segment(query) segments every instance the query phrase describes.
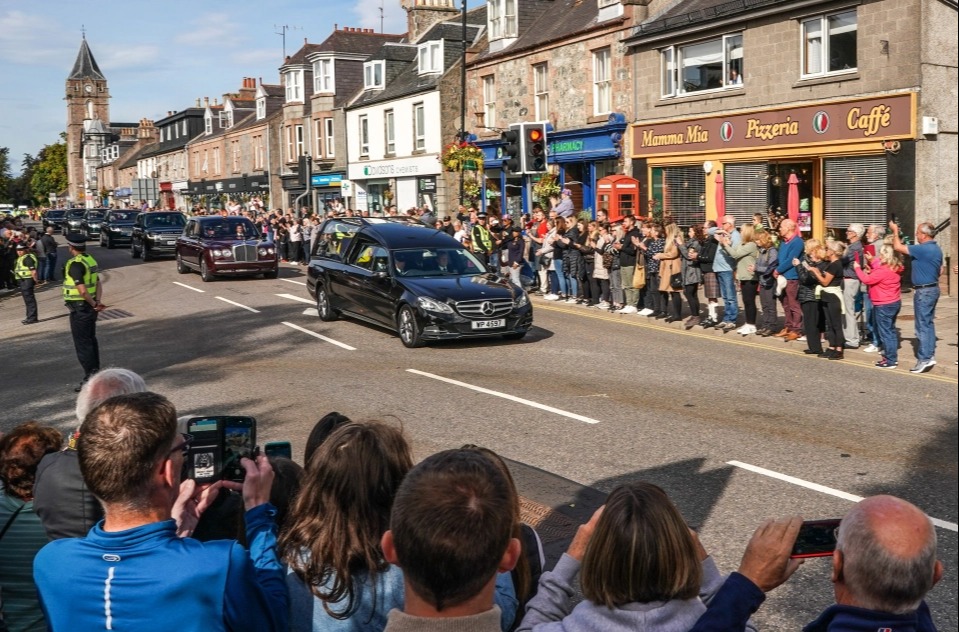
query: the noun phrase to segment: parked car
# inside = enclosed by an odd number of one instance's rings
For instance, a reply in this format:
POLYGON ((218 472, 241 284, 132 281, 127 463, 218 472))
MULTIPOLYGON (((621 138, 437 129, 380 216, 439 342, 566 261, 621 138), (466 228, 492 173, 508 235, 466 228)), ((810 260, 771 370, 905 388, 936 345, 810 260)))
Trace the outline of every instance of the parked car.
POLYGON ((107 212, 101 224, 100 231, 100 245, 110 249, 117 245, 132 243, 132 231, 136 218, 140 211, 136 210, 122 210, 112 209, 107 212))
POLYGON ((279 269, 275 247, 272 241, 262 240, 262 234, 248 217, 234 217, 206 216, 190 218, 181 236, 176 240, 175 251, 178 272, 182 274, 197 270, 204 282, 209 282, 217 276, 248 276, 262 274, 266 278, 277 278, 279 269))
POLYGON ((86 214, 87 210, 86 208, 72 208, 67 210, 64 218, 61 223, 61 230, 63 233, 80 232, 83 220, 86 214))
POLYGON ((486 265, 445 232, 421 225, 378 219, 327 219, 312 250, 307 275, 307 290, 316 303, 320 320, 331 321, 345 315, 396 331, 402 343, 409 348, 422 346, 427 340, 437 340, 496 336, 512 339, 523 338, 533 325, 533 310, 526 291, 487 269, 486 265))
POLYGON ((141 213, 137 216, 134 222, 131 235, 131 254, 133 258, 138 258, 142 255, 144 262, 155 256, 175 254, 177 237, 182 233, 186 225, 186 218, 182 213, 175 211, 153 211, 141 213))
POLYGON ((65 217, 67 212, 66 209, 50 209, 44 213, 42 220, 43 229, 45 231, 47 227, 53 227, 55 232, 57 231, 61 231, 63 222, 65 221, 65 217))
POLYGON ((109 209, 99 208, 87 210, 81 223, 81 231, 89 241, 94 237, 100 238, 101 230, 101 225, 106 214, 109 209))

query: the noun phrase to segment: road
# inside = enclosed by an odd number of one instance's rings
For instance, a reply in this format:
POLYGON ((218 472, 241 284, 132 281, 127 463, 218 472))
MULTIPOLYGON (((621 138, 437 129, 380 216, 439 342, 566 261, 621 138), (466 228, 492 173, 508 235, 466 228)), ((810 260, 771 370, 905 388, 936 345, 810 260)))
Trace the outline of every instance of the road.
MULTIPOLYGON (((251 414, 259 420, 259 442, 290 439, 298 456, 314 422, 333 409, 356 419, 375 418, 402 424, 419 459, 437 450, 473 443, 490 447, 511 461, 528 519, 540 526, 554 559, 575 528, 616 484, 637 479, 650 480, 666 489, 725 572, 734 570, 751 532, 766 517, 798 513, 809 518, 841 517, 857 497, 889 492, 912 501, 939 521, 940 554, 948 573, 929 598, 940 630, 957 629, 957 383, 952 354, 935 372, 919 376, 870 368, 875 356, 848 354, 845 362, 831 362, 802 355, 796 346, 680 329, 639 318, 535 301, 535 330, 522 342, 449 343, 408 351, 393 334, 354 321, 320 322, 310 306, 301 268, 284 264, 278 280, 242 279, 203 283, 196 274, 177 275, 172 259, 142 263, 122 251, 90 247, 105 276, 105 302, 111 307, 98 327, 103 364, 131 368, 144 376, 152 389, 170 396, 181 414, 224 413, 251 414)), ((39 292, 41 324, 21 327, 22 303, 17 296, 0 299, 4 330, 0 430, 31 418, 72 430, 73 386, 80 376, 58 287, 39 292)), ((827 558, 808 561, 791 581, 771 595, 755 618, 762 629, 797 630, 833 601, 827 558)))

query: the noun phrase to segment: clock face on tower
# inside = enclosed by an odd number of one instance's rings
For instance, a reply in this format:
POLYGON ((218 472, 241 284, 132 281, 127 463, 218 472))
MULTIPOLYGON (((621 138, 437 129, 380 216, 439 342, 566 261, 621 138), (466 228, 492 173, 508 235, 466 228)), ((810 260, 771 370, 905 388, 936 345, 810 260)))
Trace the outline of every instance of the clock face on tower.
POLYGON ((85 92, 88 93, 88 94, 93 92, 93 86, 89 84, 86 84, 84 88, 85 92))

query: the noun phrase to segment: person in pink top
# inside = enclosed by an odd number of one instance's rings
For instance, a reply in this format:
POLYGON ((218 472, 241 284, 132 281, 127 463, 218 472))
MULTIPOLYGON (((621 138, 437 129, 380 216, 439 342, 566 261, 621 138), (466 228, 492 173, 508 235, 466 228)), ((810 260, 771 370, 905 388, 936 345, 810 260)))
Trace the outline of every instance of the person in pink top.
POLYGON ((865 255, 870 269, 866 271, 857 257, 854 263, 854 271, 861 282, 867 286, 869 297, 872 303, 876 321, 876 325, 882 356, 875 366, 882 369, 895 369, 898 364, 898 350, 899 342, 896 326, 896 319, 901 307, 901 284, 902 260, 891 244, 881 245, 878 256, 865 255))

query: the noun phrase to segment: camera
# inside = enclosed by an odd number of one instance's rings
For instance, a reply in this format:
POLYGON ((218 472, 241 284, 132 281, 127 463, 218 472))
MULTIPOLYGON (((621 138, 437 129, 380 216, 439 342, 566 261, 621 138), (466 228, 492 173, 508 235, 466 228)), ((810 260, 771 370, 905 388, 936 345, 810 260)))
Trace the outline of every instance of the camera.
POLYGON ((254 459, 256 442, 256 421, 252 416, 217 416, 195 417, 187 420, 187 432, 193 436, 193 442, 189 450, 188 458, 184 464, 185 476, 193 479, 198 483, 210 483, 220 480, 242 482, 245 476, 245 470, 240 462, 242 458, 254 459))

